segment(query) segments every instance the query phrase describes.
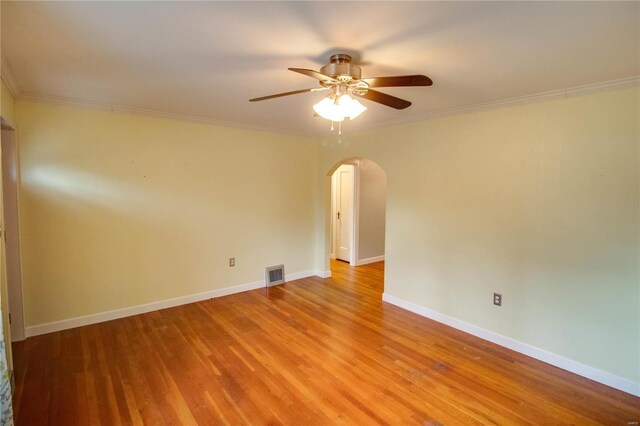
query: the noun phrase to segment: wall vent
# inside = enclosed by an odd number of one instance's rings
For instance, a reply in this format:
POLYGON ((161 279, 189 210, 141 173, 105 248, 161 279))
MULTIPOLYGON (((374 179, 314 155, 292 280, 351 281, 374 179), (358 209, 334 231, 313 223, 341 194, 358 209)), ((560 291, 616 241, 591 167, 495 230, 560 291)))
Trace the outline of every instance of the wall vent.
POLYGON ((266 281, 266 286, 268 287, 284 283, 285 282, 285 278, 284 265, 275 265, 277 266, 267 267, 265 271, 266 281))

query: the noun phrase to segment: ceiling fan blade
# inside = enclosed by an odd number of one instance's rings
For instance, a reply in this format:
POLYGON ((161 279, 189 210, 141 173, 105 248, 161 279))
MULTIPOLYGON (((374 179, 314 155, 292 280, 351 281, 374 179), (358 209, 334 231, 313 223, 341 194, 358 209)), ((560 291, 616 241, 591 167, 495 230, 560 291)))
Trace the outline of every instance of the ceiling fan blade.
POLYGON ((323 82, 336 82, 338 81, 328 76, 316 71, 307 69, 292 68, 288 68, 289 70, 309 76, 313 78, 315 78, 323 82))
POLYGON ((250 102, 254 102, 266 100, 281 97, 298 94, 318 91, 325 90, 325 88, 311 88, 309 89, 304 89, 276 94, 262 97, 250 99, 250 102))
POLYGON ((375 102, 400 110, 409 107, 412 103, 403 99, 392 96, 385 93, 381 92, 371 89, 369 89, 365 94, 361 95, 356 95, 362 98, 375 102))
POLYGON ((433 83, 431 79, 424 75, 406 75, 402 76, 390 76, 369 78, 361 79, 364 81, 371 87, 386 87, 419 86, 431 86, 433 83))

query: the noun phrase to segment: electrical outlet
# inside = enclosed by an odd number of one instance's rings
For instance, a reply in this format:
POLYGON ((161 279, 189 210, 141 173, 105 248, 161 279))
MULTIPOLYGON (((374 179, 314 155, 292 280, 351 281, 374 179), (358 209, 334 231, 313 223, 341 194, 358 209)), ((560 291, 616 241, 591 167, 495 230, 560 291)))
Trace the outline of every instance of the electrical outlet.
POLYGON ((235 258, 233 257, 234 258, 229 258, 229 265, 230 267, 234 267, 235 265, 235 258))
POLYGON ((493 293, 493 304, 499 306, 501 306, 502 302, 502 295, 498 293, 493 293))

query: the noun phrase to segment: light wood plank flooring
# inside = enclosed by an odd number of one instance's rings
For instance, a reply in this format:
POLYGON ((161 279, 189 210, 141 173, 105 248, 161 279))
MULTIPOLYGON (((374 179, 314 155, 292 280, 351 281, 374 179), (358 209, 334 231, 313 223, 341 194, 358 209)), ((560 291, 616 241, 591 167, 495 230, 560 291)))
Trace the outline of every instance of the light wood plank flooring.
POLYGON ((266 289, 261 289, 142 315, 36 337, 14 345, 16 380, 14 404, 16 425, 105 425, 128 424, 170 425, 189 424, 287 424, 291 425, 374 424, 595 424, 624 425, 640 420, 640 399, 631 396, 513 352, 382 302, 383 262, 354 268, 342 262, 334 262, 332 279, 309 278, 266 289))

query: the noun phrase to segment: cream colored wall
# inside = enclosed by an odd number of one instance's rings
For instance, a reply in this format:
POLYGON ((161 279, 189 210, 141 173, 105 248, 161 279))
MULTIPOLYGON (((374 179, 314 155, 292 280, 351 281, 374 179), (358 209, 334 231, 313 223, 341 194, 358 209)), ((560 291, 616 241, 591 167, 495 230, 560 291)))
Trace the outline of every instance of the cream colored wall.
POLYGON ((386 174, 382 168, 374 162, 366 159, 358 160, 359 186, 359 218, 358 223, 359 227, 358 234, 358 260, 368 259, 384 255, 385 237, 386 174))
POLYGON ((310 271, 314 262, 315 168, 317 164, 317 145, 311 141, 292 136, 214 126, 83 108, 20 101, 16 102, 21 168, 21 218, 26 325, 31 326, 265 279, 263 267, 284 263, 287 273, 310 271), (236 267, 228 267, 229 257, 236 257, 236 267))
POLYGON ((262 279, 264 266, 284 262, 289 273, 314 269, 328 270, 329 169, 344 158, 363 157, 378 162, 387 174, 386 293, 636 382, 640 381, 639 188, 640 90, 634 88, 449 117, 344 136, 339 144, 326 137, 320 147, 300 138, 95 110, 18 101, 16 105, 22 173, 21 212, 26 321, 33 325, 262 279), (492 291, 502 292, 505 302, 500 309, 490 304, 492 291), (236 269, 226 266, 230 256, 238 257, 236 269))
MULTIPOLYGON (((328 170, 343 158, 366 157, 380 164, 388 175, 385 292, 391 295, 633 381, 640 382, 639 186, 640 94, 638 87, 462 115, 342 136, 340 144, 325 138, 319 160, 319 204, 327 205, 328 170), (492 305, 492 292, 503 293, 503 307, 492 305)), ((326 215, 318 233, 318 266, 327 266, 326 215)))

